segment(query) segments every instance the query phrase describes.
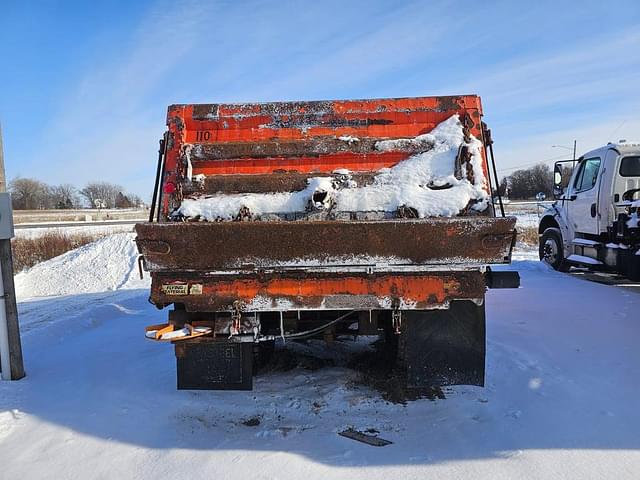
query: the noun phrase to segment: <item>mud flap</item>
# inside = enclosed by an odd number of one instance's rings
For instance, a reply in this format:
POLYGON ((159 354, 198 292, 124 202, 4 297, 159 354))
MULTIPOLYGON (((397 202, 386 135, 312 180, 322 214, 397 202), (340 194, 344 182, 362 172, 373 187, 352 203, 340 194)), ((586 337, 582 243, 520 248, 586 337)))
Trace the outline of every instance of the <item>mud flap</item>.
POLYGON ((225 341, 195 339, 175 343, 175 351, 177 363, 177 389, 206 390, 252 390, 253 362, 253 343, 236 343, 225 341))
POLYGON ((473 385, 484 386, 485 362, 485 313, 484 302, 480 307, 471 301, 454 301, 448 310, 435 310, 407 311, 403 312, 403 332, 401 336, 400 343, 407 371, 407 383, 409 387, 419 387, 461 385, 473 385))
POLYGON ((632 249, 617 249, 618 255, 617 269, 631 281, 640 281, 640 256, 636 253, 634 254, 632 249))

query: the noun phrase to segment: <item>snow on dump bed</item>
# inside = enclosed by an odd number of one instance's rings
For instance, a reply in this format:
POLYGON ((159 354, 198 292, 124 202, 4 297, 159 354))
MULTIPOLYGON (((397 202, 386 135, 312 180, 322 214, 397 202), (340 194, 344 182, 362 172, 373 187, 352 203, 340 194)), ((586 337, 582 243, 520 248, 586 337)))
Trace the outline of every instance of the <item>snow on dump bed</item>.
POLYGON ((389 169, 380 170, 373 183, 366 186, 358 186, 354 181, 338 182, 329 177, 314 177, 309 179, 307 188, 301 191, 281 193, 220 195, 196 199, 185 199, 177 213, 187 217, 199 217, 204 220, 233 219, 242 207, 247 207, 253 215, 301 212, 306 210, 314 193, 327 192, 326 197, 313 207, 326 208, 331 205, 333 211, 371 211, 394 212, 401 206, 414 207, 421 218, 432 216, 456 216, 472 201, 477 202, 472 206, 477 212, 487 209, 489 197, 485 189, 486 183, 482 166, 481 142, 473 137, 466 143, 464 139, 463 127, 457 114, 438 125, 431 133, 408 139, 384 140, 375 143, 379 151, 397 150, 409 147, 424 147, 424 151, 415 154, 389 169), (456 155, 463 144, 467 146, 471 154, 471 165, 473 169, 473 183, 466 178, 457 179, 454 174, 456 155), (449 187, 441 189, 430 189, 428 185, 438 187, 449 187))
POLYGON ((136 260, 138 255, 134 241, 135 235, 131 233, 122 233, 108 236, 49 260, 38 264, 30 269, 15 275, 16 293, 19 299, 57 295, 70 295, 108 291, 123 288, 148 288, 148 280, 139 280, 136 260))

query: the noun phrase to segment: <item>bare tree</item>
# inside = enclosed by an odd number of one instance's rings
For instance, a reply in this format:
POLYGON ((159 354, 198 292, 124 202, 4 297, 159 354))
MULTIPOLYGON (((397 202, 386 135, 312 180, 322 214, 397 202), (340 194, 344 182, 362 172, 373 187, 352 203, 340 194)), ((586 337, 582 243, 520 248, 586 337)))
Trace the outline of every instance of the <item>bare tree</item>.
POLYGON ((119 192, 120 193, 124 190, 121 186, 105 182, 91 182, 78 192, 84 197, 91 208, 96 207, 96 200, 102 200, 107 208, 115 208, 119 192))
POLYGON ((68 184, 63 184, 52 186, 35 179, 17 177, 10 182, 9 189, 12 199, 13 208, 17 210, 34 209, 49 209, 78 208, 82 206, 82 198, 89 208, 96 208, 96 200, 101 200, 107 208, 134 208, 143 204, 142 200, 137 195, 126 193, 121 186, 105 182, 92 182, 86 185, 83 189, 78 191, 75 186, 68 184))
POLYGON ((71 184, 63 184, 51 187, 50 192, 54 208, 63 209, 77 208, 79 206, 80 202, 77 189, 71 184))
POLYGON ((515 199, 526 199, 535 198, 537 193, 542 192, 548 197, 552 196, 553 186, 553 177, 552 172, 549 166, 545 164, 538 164, 528 169, 518 170, 508 177, 505 184, 508 188, 509 197, 515 199))
POLYGON ((499 193, 500 195, 508 198, 509 196, 509 189, 510 191, 508 177, 503 177, 500 182, 499 189, 499 193))
POLYGON ((130 201, 132 207, 135 208, 144 206, 145 204, 141 197, 137 195, 133 194, 128 194, 128 197, 130 201))
POLYGON ((50 187, 46 184, 38 180, 30 178, 21 178, 19 177, 12 180, 9 185, 9 190, 11 194, 13 208, 17 210, 41 209, 50 208, 51 204, 50 187))
POLYGON ((130 200, 129 197, 122 192, 119 192, 116 198, 115 208, 131 208, 132 205, 130 200))

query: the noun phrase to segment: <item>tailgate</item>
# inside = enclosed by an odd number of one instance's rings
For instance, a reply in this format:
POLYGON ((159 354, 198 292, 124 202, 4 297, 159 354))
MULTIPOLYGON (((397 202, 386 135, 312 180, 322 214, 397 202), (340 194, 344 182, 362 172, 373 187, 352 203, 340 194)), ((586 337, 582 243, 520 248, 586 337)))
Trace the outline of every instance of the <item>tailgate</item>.
POLYGON ((437 266, 455 269, 492 263, 509 263, 515 235, 515 218, 460 217, 456 218, 434 218, 414 220, 333 222, 329 221, 307 222, 249 222, 141 223, 136 225, 138 249, 143 256, 146 270, 151 272, 174 271, 190 271, 209 272, 231 270, 241 270, 354 267, 374 266, 389 270, 407 269, 416 270, 437 266))

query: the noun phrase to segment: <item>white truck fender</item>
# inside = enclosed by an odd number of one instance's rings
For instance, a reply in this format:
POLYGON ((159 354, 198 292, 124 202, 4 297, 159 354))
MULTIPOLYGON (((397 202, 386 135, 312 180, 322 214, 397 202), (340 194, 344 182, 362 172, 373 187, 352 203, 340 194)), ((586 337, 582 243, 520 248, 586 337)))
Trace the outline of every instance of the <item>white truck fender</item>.
POLYGON ((561 212, 561 210, 557 208, 556 201, 551 206, 546 209, 540 219, 539 226, 539 232, 541 235, 546 228, 559 228, 561 231, 565 257, 571 253, 569 248, 572 240, 571 236, 571 232, 565 219, 561 212))

